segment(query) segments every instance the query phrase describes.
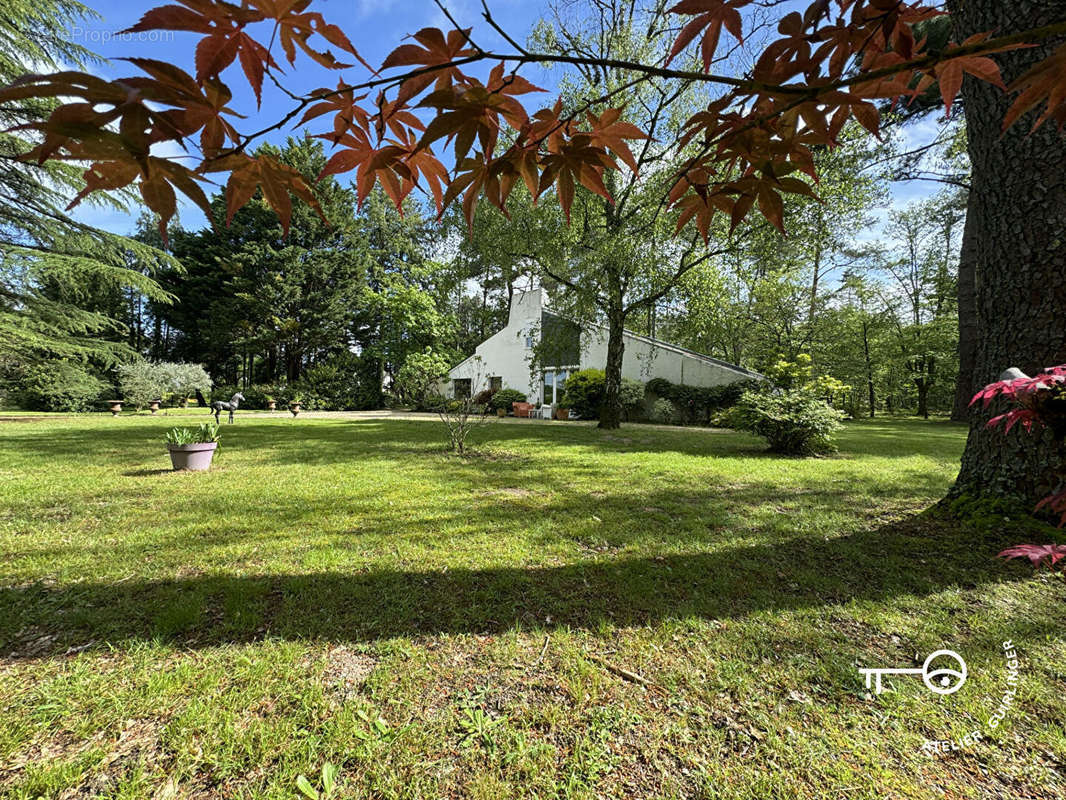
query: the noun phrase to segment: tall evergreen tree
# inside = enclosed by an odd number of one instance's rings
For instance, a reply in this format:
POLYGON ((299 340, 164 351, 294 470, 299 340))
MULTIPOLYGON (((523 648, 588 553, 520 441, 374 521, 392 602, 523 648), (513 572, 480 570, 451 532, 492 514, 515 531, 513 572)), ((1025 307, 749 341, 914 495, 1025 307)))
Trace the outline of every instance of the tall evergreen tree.
MULTIPOLYGON (((80 166, 51 160, 42 165, 23 162, 17 157, 32 147, 31 136, 13 128, 45 117, 61 102, 54 99, 29 99, 0 107, 0 223, 0 360, 23 364, 51 357, 92 359, 105 363, 133 354, 109 303, 98 302, 112 289, 132 288, 140 295, 164 300, 166 295, 152 277, 130 266, 134 263, 153 264, 165 257, 158 251, 133 239, 102 232, 74 220, 63 211, 70 199, 83 185, 80 166)), ((98 60, 91 52, 70 40, 69 29, 92 11, 72 0, 5 0, 0 19, 0 84, 7 84, 28 71, 85 65, 98 60)), ((124 197, 102 193, 96 200, 126 210, 124 197)))

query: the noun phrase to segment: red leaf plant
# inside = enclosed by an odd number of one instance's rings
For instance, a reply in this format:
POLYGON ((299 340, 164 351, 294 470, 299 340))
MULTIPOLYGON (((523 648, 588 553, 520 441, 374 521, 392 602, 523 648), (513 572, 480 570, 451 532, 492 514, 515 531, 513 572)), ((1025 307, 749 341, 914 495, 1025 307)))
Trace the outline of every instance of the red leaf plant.
MULTIPOLYGON (((1061 449, 1066 437, 1066 364, 1048 368, 1032 378, 1014 367, 1003 374, 1002 379, 986 386, 973 397, 970 406, 981 400, 983 408, 987 408, 997 396, 1006 398, 1015 406, 1006 412, 993 417, 986 424, 990 429, 1004 422, 1004 435, 1019 422, 1028 433, 1045 427, 1051 431, 1055 442, 1061 449)), ((1035 567, 1043 565, 1053 567, 1066 556, 1066 545, 1052 544, 1022 544, 1004 550, 997 555, 1005 559, 1028 558, 1035 567)), ((1059 529, 1066 523, 1066 475, 1056 471, 1059 482, 1054 491, 1039 501, 1034 510, 1046 509, 1060 516, 1059 529)))

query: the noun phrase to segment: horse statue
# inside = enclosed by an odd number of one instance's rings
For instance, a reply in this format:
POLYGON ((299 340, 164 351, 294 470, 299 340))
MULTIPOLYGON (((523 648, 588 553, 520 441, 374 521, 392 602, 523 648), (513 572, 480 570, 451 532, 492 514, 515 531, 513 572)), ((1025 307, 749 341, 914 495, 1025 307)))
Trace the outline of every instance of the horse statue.
POLYGON ((229 402, 219 401, 215 401, 210 404, 210 408, 215 416, 217 425, 220 421, 220 413, 223 411, 229 411, 229 423, 232 424, 234 420, 234 411, 238 409, 240 401, 245 399, 242 393, 238 392, 233 395, 229 402))

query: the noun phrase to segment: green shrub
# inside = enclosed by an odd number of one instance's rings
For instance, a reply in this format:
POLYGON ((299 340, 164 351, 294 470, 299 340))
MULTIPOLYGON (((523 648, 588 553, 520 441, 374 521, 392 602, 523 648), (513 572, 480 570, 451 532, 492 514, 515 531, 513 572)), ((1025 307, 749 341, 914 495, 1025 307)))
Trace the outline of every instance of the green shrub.
POLYGON ((805 353, 799 353, 794 361, 790 361, 783 355, 778 355, 775 361, 766 365, 762 372, 773 384, 787 390, 804 386, 811 380, 813 368, 811 356, 805 353))
POLYGON ((748 379, 731 383, 708 387, 700 387, 674 383, 662 378, 655 378, 648 382, 647 389, 656 396, 672 401, 678 418, 686 424, 709 424, 713 415, 734 405, 744 392, 765 386, 765 382, 754 379, 748 379))
POLYGON ((605 371, 598 369, 590 368, 571 373, 566 380, 562 405, 585 419, 591 419, 599 417, 605 394, 605 371))
POLYGON ((189 363, 158 362, 153 366, 164 385, 164 397, 172 401, 181 404, 198 391, 207 393, 211 390, 212 382, 208 374, 201 364, 189 363))
POLYGON ((426 395, 424 402, 425 409, 431 411, 438 411, 446 406, 449 401, 444 395, 438 392, 431 392, 426 395))
POLYGON ((20 406, 32 410, 73 412, 91 410, 94 404, 110 386, 82 364, 66 360, 54 360, 41 362, 25 368, 18 380, 15 396, 20 406))
POLYGON ((677 421, 678 413, 673 401, 666 398, 660 397, 653 404, 650 413, 650 417, 652 421, 662 424, 672 424, 677 421))
POLYGON ((381 395, 376 362, 369 362, 352 353, 342 353, 305 370, 300 379, 289 384, 286 388, 284 400, 290 402, 299 398, 306 409, 313 410, 354 410, 380 407, 381 395))
POLYGON ((120 390, 125 402, 137 408, 143 408, 153 401, 160 400, 168 393, 171 383, 166 365, 143 360, 139 360, 126 364, 121 364, 116 369, 120 390))
POLYGON ((393 389, 400 400, 421 410, 427 407, 427 398, 434 393, 438 384, 448 374, 448 362, 443 355, 433 352, 432 348, 428 347, 422 352, 410 353, 396 374, 393 389))
POLYGON ((527 395, 517 390, 508 388, 503 388, 494 394, 489 402, 489 406, 494 410, 503 409, 510 412, 514 402, 527 402, 527 395))
POLYGON ((215 386, 206 398, 210 401, 229 401, 232 396, 236 393, 245 393, 243 389, 234 384, 221 384, 215 386))
POLYGON ((269 399, 277 401, 279 393, 276 386, 269 384, 257 384, 240 390, 244 396, 244 400, 240 402, 242 408, 265 410, 269 399))
POLYGON ((627 419, 635 418, 639 415, 643 405, 645 394, 645 386, 642 382, 629 378, 622 378, 620 389, 620 400, 627 419))
POLYGON ((808 391, 800 389, 774 392, 748 391, 742 395, 737 403, 725 416, 726 423, 736 429, 750 432, 767 439, 771 452, 803 456, 829 453, 836 450, 830 437, 841 428, 842 414, 808 391))

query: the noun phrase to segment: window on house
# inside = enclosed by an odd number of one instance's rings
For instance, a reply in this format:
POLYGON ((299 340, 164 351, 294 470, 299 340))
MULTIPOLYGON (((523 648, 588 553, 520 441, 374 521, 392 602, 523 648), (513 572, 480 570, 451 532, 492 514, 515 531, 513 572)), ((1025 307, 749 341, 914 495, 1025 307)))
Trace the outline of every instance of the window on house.
POLYGON ((453 396, 456 400, 461 399, 469 398, 471 394, 471 379, 465 378, 463 379, 455 379, 453 382, 453 396))
POLYGON ((489 389, 494 393, 500 391, 502 388, 502 376, 493 376, 489 378, 489 389))
POLYGON ((546 405, 554 405, 554 381, 555 373, 552 371, 545 371, 543 381, 542 403, 546 405))
POLYGON ((533 336, 525 336, 525 345, 526 349, 533 349, 533 336))

